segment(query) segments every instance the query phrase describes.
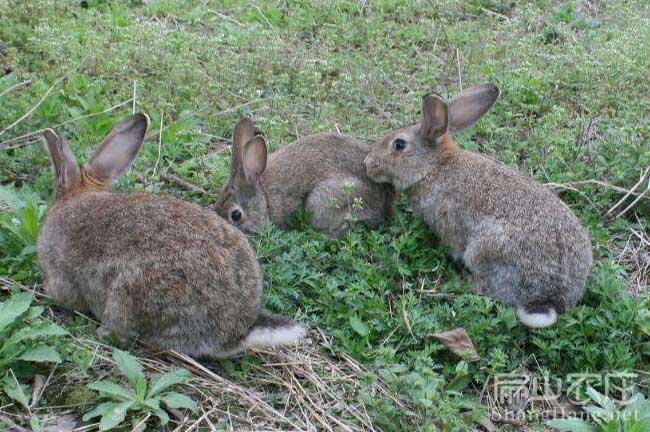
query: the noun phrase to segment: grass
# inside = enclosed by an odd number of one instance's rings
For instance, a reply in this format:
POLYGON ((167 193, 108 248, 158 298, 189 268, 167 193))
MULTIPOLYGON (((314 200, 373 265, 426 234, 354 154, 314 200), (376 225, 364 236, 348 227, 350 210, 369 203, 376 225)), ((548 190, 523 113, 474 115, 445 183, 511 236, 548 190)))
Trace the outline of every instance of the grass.
MULTIPOLYGON (((565 380, 575 373, 630 372, 647 396, 650 347, 650 201, 647 194, 625 210, 648 185, 648 179, 636 185, 650 163, 650 81, 650 6, 643 0, 522 2, 490 0, 420 2, 402 0, 314 2, 138 1, 23 2, 0 0, 0 275, 3 287, 34 290, 50 318, 70 331, 62 366, 42 366, 23 382, 37 388, 35 376, 50 377, 31 411, 45 419, 80 418, 98 399, 85 385, 105 376, 119 379, 109 348, 117 342, 97 337, 92 319, 63 313, 40 295, 40 278, 33 248, 39 220, 51 195, 52 178, 47 157, 34 132, 56 125, 82 161, 117 121, 135 110, 148 112, 153 120, 148 141, 133 168, 116 186, 118 190, 172 194, 207 205, 215 201, 229 169, 228 141, 235 121, 251 114, 273 150, 309 133, 338 130, 372 142, 394 127, 417 120, 421 94, 433 90, 450 96, 471 85, 495 81, 503 92, 495 107, 479 124, 456 139, 461 146, 505 162, 556 190, 589 229, 596 259, 585 299, 548 331, 529 331, 518 324, 512 310, 471 293, 460 269, 447 259, 445 249, 401 200, 395 220, 375 231, 358 228, 336 242, 298 222, 298 230, 283 232, 272 227, 251 239, 265 270, 267 306, 274 311, 290 314, 311 326, 311 343, 295 349, 252 354, 206 366, 173 354, 149 352, 142 346, 125 347, 138 356, 148 376, 185 366, 196 378, 182 389, 199 403, 199 415, 175 415, 168 426, 234 429, 461 430, 486 428, 486 414, 492 414, 496 430, 522 426, 501 421, 493 414, 526 413, 525 428, 543 430, 543 413, 571 405, 564 399, 505 403, 494 399, 491 389, 500 374, 514 372, 565 380), (432 334, 464 326, 482 358, 477 362, 455 358, 432 334), (198 187, 189 189, 173 179, 178 178, 198 187)), ((27 411, 0 394, 1 417, 28 426, 27 411)))

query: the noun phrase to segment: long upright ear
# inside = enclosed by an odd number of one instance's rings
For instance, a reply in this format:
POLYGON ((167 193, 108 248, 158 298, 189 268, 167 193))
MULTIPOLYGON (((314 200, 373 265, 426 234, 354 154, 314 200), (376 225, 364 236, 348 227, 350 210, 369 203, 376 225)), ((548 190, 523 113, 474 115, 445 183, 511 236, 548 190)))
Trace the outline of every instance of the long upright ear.
POLYGON ((498 98, 500 94, 500 90, 496 85, 490 84, 485 84, 472 87, 462 92, 452 99, 450 103, 451 115, 451 132, 456 133, 472 126, 491 108, 498 98))
POLYGON ((420 126, 420 134, 430 142, 432 142, 441 136, 447 131, 448 125, 448 108, 447 103, 443 97, 435 93, 429 93, 424 96, 422 100, 422 120, 420 126))
POLYGON ((254 137, 254 128, 252 120, 250 117, 246 117, 236 123, 233 134, 233 139, 231 151, 232 151, 232 159, 231 174, 234 174, 243 170, 242 157, 245 145, 254 137))
POLYGON ((53 129, 46 129, 43 134, 45 148, 50 156, 55 176, 55 187, 57 195, 63 194, 68 191, 76 184, 79 174, 79 168, 76 160, 67 142, 59 137, 53 129))
POLYGON ((116 126, 104 140, 98 149, 91 158, 88 164, 92 169, 93 175, 100 180, 110 182, 116 179, 120 174, 124 172, 135 158, 141 147, 149 125, 149 117, 145 114, 139 113, 128 118, 116 126))
POLYGON ((267 158, 267 148, 266 143, 263 137, 258 135, 247 142, 244 147, 243 156, 243 172, 245 177, 249 182, 256 181, 266 168, 267 158))

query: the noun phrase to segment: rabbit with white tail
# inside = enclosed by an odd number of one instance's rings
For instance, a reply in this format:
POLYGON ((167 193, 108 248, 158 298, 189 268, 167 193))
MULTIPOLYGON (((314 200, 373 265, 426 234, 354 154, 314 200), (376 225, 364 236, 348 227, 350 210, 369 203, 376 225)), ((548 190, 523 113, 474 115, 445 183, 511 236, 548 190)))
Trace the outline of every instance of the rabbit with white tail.
POLYGON ((363 159, 370 149, 368 145, 350 136, 327 133, 310 135, 281 148, 267 157, 266 142, 262 136, 255 136, 253 124, 250 118, 245 118, 236 124, 233 135, 231 172, 229 180, 215 206, 217 213, 237 227, 248 233, 258 230, 270 220, 281 228, 287 228, 298 211, 304 210, 310 214, 312 226, 327 232, 331 237, 339 237, 355 223, 361 223, 374 227, 381 223, 392 210, 394 192, 391 186, 373 183, 365 173, 363 159))
POLYGON ((547 188, 507 166, 477 154, 462 150, 453 143, 451 135, 472 126, 490 109, 499 96, 499 89, 493 85, 482 85, 465 90, 449 101, 433 93, 423 96, 421 122, 392 132, 376 144, 365 160, 367 174, 375 181, 390 183, 407 193, 416 211, 443 242, 451 247, 453 258, 460 259, 474 275, 477 291, 516 308, 519 319, 527 326, 539 328, 554 325, 559 314, 572 307, 582 298, 592 262, 591 242, 586 231, 569 208, 547 188))
POLYGON ((234 354, 247 348, 291 344, 306 333, 299 324, 283 316, 269 314, 261 310, 262 273, 253 251, 244 235, 213 212, 181 200, 142 193, 122 194, 108 191, 109 186, 133 161, 141 147, 149 122, 147 115, 136 114, 114 128, 85 166, 79 166, 68 144, 52 130, 44 131, 45 145, 53 165, 55 198, 47 212, 38 240, 38 259, 44 275, 46 292, 62 305, 85 313, 90 312, 101 321, 103 328, 122 337, 137 336, 159 348, 178 350, 193 356, 222 357, 234 354))

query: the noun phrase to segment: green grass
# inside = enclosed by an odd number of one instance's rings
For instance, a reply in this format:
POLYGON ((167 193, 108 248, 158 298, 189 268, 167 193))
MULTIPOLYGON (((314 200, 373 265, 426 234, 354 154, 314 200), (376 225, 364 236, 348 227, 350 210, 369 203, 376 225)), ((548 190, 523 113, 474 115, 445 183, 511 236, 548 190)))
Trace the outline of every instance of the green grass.
MULTIPOLYGON (((0 93, 27 79, 32 82, 0 97, 0 204, 0 275, 27 285, 40 282, 33 249, 38 220, 52 193, 48 158, 37 140, 9 141, 25 134, 89 114, 93 115, 59 127, 82 161, 117 121, 131 113, 135 85, 135 107, 152 117, 151 137, 132 169, 117 185, 118 190, 173 194, 207 205, 214 202, 227 174, 230 153, 222 150, 237 119, 251 114, 273 150, 307 134, 336 130, 373 141, 392 128, 418 119, 420 96, 431 89, 450 96, 471 85, 495 81, 503 91, 500 100, 478 125, 456 138, 460 145, 512 165, 541 182, 567 184, 596 178, 629 189, 638 181, 640 170, 650 165, 650 80, 650 5, 643 0, 522 2, 489 0, 420 2, 403 0, 255 2, 223 1, 25 2, 0 0, 0 93), (161 178, 168 171, 209 191, 206 195, 189 192, 161 178), (30 110, 54 84, 50 94, 27 119, 1 133, 30 110), (116 112, 99 113, 124 102, 116 112)), ((367 406, 374 425, 385 430, 461 429, 487 410, 477 395, 498 374, 525 369, 539 376, 565 377, 571 373, 617 371, 650 372, 650 298, 646 289, 635 299, 627 293, 640 268, 618 256, 633 231, 644 232, 650 222, 650 201, 642 200, 620 219, 603 216, 623 196, 619 190, 585 182, 563 192, 562 197, 590 230, 596 260, 584 301, 549 330, 531 332, 517 323, 513 310, 472 294, 458 267, 448 261, 445 249, 401 201, 396 219, 374 232, 359 227, 337 242, 300 224, 300 230, 282 232, 273 228, 251 239, 266 272, 268 308, 295 316, 332 338, 326 349, 333 356, 351 356, 370 371, 360 379, 368 383, 382 379, 403 406, 360 392, 355 395, 367 406), (451 355, 431 334, 466 327, 482 359, 470 364, 451 355)), ((67 359, 80 377, 64 390, 72 394, 90 381, 86 356, 71 352, 67 359)), ((254 355, 220 364, 232 378, 245 377, 254 355)), ((94 338, 93 324, 80 317, 63 323, 73 335, 94 338)))

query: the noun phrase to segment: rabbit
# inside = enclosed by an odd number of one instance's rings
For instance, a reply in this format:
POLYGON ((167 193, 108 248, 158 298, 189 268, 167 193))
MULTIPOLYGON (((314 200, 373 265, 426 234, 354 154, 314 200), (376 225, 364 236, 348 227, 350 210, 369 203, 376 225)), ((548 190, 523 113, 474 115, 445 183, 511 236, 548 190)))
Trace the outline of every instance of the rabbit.
POLYGON ((258 232, 269 220, 282 229, 287 229, 298 211, 303 209, 311 215, 311 224, 334 238, 341 237, 354 222, 360 222, 372 227, 378 226, 392 211, 394 192, 390 186, 377 184, 369 180, 365 173, 363 159, 370 149, 368 145, 352 137, 340 134, 325 133, 307 136, 283 147, 267 157, 267 146, 263 137, 255 134, 251 118, 244 118, 236 124, 233 135, 231 169, 229 179, 214 207, 218 214, 246 233, 258 232))
POLYGON ((182 200, 143 193, 126 194, 109 192, 110 185, 133 161, 142 145, 149 122, 147 115, 136 114, 114 127, 85 166, 78 165, 68 144, 51 129, 44 131, 44 144, 52 163, 54 175, 54 199, 47 211, 37 242, 38 259, 44 277, 46 293, 62 306, 84 313, 90 312, 102 322, 102 332, 113 332, 121 339, 137 337, 158 348, 176 350, 195 357, 224 357, 236 354, 248 348, 293 344, 305 334, 305 329, 292 319, 261 311, 262 273, 254 252, 243 234, 212 211, 182 200))
POLYGON ((506 165, 457 147, 452 140, 452 135, 473 125, 490 109, 500 95, 498 86, 487 84, 466 89, 449 101, 434 92, 422 98, 422 117, 419 123, 393 131, 376 143, 364 161, 367 173, 373 181, 390 183, 407 194, 415 210, 444 243, 451 247, 452 257, 464 263, 473 275, 478 292, 515 307, 519 321, 532 328, 542 328, 555 324, 559 314, 574 306, 582 298, 592 263, 592 251, 589 236, 572 211, 547 188, 506 165))

